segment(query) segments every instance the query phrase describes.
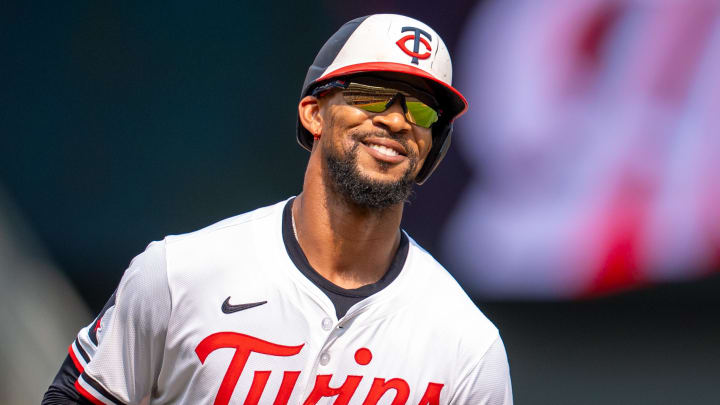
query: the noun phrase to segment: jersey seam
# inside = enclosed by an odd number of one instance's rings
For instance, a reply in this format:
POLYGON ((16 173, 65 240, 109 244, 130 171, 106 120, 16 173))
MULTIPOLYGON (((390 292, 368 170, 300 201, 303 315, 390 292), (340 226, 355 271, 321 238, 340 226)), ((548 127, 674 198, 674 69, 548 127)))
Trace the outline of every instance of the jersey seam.
MULTIPOLYGON (((110 390, 101 382, 97 378, 92 376, 86 369, 82 374, 78 376, 78 380, 83 374, 86 376, 105 390, 113 398, 107 398, 111 403, 116 401, 122 404, 126 403, 120 399, 117 394, 110 390)), ((90 382, 85 379, 88 385, 93 386, 90 382)), ((100 394, 106 397, 101 391, 100 394)))
POLYGON ((167 347, 167 338, 171 321, 174 315, 174 303, 172 291, 170 287, 169 264, 168 258, 169 254, 167 247, 167 239, 164 239, 165 245, 162 247, 165 251, 164 258, 164 276, 165 276, 167 292, 169 300, 170 308, 169 307, 170 312, 167 318, 167 323, 165 326, 164 337, 164 341, 160 363, 157 370, 157 375, 153 376, 155 382, 150 387, 150 392, 148 394, 151 398, 156 388, 159 381, 159 377, 162 372, 164 364, 166 347, 167 347))

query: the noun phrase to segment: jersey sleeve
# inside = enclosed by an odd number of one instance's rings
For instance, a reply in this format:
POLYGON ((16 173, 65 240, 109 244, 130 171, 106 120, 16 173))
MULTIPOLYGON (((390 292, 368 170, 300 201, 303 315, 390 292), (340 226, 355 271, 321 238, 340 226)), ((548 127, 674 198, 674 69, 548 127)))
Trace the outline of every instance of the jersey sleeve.
POLYGON ((78 395, 95 404, 131 404, 139 403, 150 395, 159 375, 171 309, 171 300, 167 277, 164 242, 152 242, 143 253, 135 257, 124 274, 116 291, 93 323, 80 330, 76 338, 69 347, 69 355, 78 375, 72 386, 78 395))
POLYGON ((513 405, 513 400, 509 367, 505 347, 499 335, 485 353, 482 358, 461 381, 451 401, 452 405, 463 405, 467 404, 482 405, 513 405))

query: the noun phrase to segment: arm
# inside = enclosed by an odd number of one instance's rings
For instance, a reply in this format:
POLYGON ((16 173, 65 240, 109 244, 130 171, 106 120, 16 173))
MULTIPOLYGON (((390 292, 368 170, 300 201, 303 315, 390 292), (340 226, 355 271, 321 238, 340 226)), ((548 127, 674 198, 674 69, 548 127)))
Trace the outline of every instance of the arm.
POLYGON ((451 401, 455 405, 512 405, 513 401, 510 374, 506 352, 501 338, 498 336, 481 359, 463 379, 451 401))
POLYGON ((42 405, 69 405, 73 404, 86 405, 93 404, 80 395, 74 387, 74 383, 77 379, 80 373, 76 368, 69 354, 63 363, 54 380, 45 394, 42 401, 42 405))
POLYGON ((163 242, 154 242, 140 255, 133 260, 123 276, 118 288, 96 319, 92 323, 81 330, 69 348, 69 355, 43 399, 43 404, 113 404, 138 403, 151 392, 159 374, 170 311, 170 298, 163 242))

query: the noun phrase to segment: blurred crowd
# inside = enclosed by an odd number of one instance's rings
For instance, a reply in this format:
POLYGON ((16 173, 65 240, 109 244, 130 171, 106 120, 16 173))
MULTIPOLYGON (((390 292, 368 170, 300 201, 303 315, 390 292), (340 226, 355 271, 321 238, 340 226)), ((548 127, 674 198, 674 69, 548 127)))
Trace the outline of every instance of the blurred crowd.
POLYGON ((586 297, 652 283, 695 278, 720 267, 720 31, 720 3, 712 0, 687 2, 631 0, 525 1, 483 3, 468 19, 458 52, 457 85, 467 93, 472 112, 458 122, 462 135, 455 144, 475 173, 444 233, 445 255, 465 286, 487 297, 586 297))

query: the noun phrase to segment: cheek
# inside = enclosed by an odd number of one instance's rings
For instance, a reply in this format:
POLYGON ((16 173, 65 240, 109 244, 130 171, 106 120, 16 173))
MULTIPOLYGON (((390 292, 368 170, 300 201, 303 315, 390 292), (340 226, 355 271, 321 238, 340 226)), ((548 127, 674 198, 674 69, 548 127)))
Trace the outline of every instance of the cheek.
POLYGON ((427 157, 432 146, 432 133, 430 129, 422 129, 416 137, 418 148, 419 158, 423 160, 427 157))
POLYGON ((345 105, 341 105, 333 107, 332 111, 332 121, 337 125, 345 127, 351 127, 356 126, 364 122, 368 118, 365 112, 357 108, 352 107, 345 105))
POLYGON ((367 119, 367 114, 358 109, 347 106, 332 106, 328 111, 327 117, 324 121, 324 137, 328 134, 334 139, 334 142, 349 142, 352 140, 347 137, 343 136, 349 129, 355 128, 363 124, 367 119))
POLYGON ((324 123, 325 131, 330 131, 330 132, 339 128, 344 128, 356 126, 367 118, 364 112, 352 107, 340 105, 333 105, 326 109, 324 123))

